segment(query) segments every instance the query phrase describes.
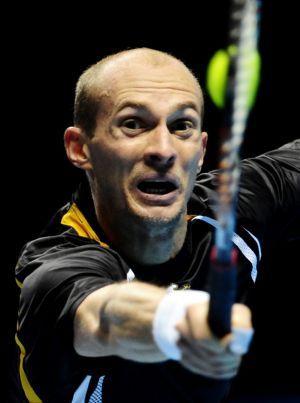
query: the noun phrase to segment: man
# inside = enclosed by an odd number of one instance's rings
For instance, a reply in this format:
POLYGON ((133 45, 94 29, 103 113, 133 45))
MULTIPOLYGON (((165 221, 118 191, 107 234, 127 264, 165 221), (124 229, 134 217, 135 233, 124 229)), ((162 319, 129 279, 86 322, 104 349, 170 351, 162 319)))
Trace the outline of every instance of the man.
MULTIPOLYGON (((208 135, 201 131, 203 115, 203 95, 197 80, 182 62, 165 53, 149 49, 132 49, 106 58, 84 72, 77 83, 74 126, 65 131, 65 146, 69 161, 86 172, 89 185, 83 184, 70 204, 62 208, 40 238, 26 245, 16 268, 17 280, 21 287, 19 321, 17 340, 20 352, 20 378, 25 402, 118 402, 122 400, 134 402, 219 402, 226 393, 228 382, 238 371, 242 355, 234 350, 234 336, 230 334, 219 340, 212 334, 207 323, 208 299, 208 258, 215 223, 208 198, 213 192, 213 174, 205 176, 195 185, 196 174, 201 170, 208 135), (191 288, 197 291, 170 291, 177 288, 191 288)), ((262 190, 260 181, 247 186, 247 177, 239 206, 239 214, 245 226, 240 242, 238 300, 242 303, 256 273, 259 244, 253 231, 259 229, 257 236, 263 237, 265 227, 281 206, 276 199, 270 200, 270 188, 265 190, 270 215, 258 217, 254 202, 252 211, 248 211, 256 190, 262 190)), ((232 326, 252 331, 250 310, 245 304, 235 303, 232 310, 232 326)), ((282 180, 299 184, 299 160, 297 165, 290 164, 291 174, 282 180)), ((299 206, 299 200, 292 193, 285 204, 291 217, 299 206)), ((256 173, 259 160, 244 163, 245 170, 256 173)), ((299 141, 289 148, 299 149, 299 141)))

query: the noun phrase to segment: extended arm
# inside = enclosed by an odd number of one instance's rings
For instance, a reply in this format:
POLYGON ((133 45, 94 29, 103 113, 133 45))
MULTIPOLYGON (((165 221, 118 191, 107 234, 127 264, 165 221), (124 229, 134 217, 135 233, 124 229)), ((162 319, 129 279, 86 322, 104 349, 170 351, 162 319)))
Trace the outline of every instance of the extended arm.
MULTIPOLYGON (((92 357, 114 355, 124 358, 142 362, 159 362, 167 359, 157 346, 153 337, 153 321, 158 307, 167 293, 166 289, 139 282, 127 283, 123 282, 107 286, 92 293, 80 304, 76 312, 74 324, 74 346, 78 354, 92 357)), ((187 308, 186 313, 177 326, 181 336, 179 345, 182 355, 180 360, 182 365, 194 372, 213 378, 230 378, 236 374, 240 361, 240 356, 229 351, 228 346, 230 334, 219 340, 212 336, 207 324, 207 302, 193 304, 187 308)), ((250 313, 247 307, 236 304, 233 310, 233 324, 242 327, 251 327, 250 313)))
POLYGON ((76 312, 74 323, 74 346, 77 353, 81 355, 94 357, 99 356, 116 355, 121 357, 144 362, 154 362, 166 360, 164 356, 159 350, 153 340, 152 333, 152 325, 156 309, 162 299, 166 293, 165 289, 142 283, 127 283, 123 282, 110 285, 95 291, 86 298, 79 306, 76 312))

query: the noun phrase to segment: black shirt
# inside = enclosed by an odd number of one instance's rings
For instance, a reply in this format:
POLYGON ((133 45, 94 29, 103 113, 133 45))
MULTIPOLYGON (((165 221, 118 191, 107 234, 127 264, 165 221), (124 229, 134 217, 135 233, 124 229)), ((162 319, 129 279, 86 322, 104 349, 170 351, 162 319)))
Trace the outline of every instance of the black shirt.
MULTIPOLYGON (((85 358, 78 355, 73 348, 73 320, 76 309, 82 300, 94 290, 117 281, 131 280, 133 274, 139 280, 166 286, 173 284, 181 288, 208 290, 209 254, 213 242, 214 220, 214 199, 216 172, 198 175, 193 194, 188 206, 188 230, 183 248, 175 258, 164 264, 145 268, 126 261, 108 241, 96 221, 89 191, 84 184, 71 201, 58 212, 39 238, 25 245, 16 268, 16 276, 20 289, 20 300, 17 341, 19 347, 20 373, 22 389, 17 401, 90 403, 97 402, 219 402, 226 393, 228 386, 228 381, 218 381, 193 374, 176 362, 170 361, 152 364, 143 364, 117 357, 85 358)), ((282 148, 242 162, 242 169, 237 214, 236 245, 239 249, 237 300, 247 303, 256 280, 258 265, 266 240, 274 237, 285 238, 299 237, 300 209, 300 139, 282 148)))

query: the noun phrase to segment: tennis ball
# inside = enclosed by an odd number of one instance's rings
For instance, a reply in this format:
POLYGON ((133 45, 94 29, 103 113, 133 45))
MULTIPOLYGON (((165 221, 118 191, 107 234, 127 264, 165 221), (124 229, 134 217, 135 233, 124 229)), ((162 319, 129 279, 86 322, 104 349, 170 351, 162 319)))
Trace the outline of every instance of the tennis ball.
MULTIPOLYGON (((225 107, 227 83, 231 58, 235 56, 237 52, 237 47, 232 45, 225 50, 218 50, 211 59, 208 65, 206 81, 207 81, 207 90, 212 100, 217 107, 221 108, 225 107)), ((247 91, 247 105, 250 110, 254 103, 259 83, 261 62, 259 53, 256 49, 245 57, 243 62, 246 75, 245 82, 248 86, 244 89, 247 91)))

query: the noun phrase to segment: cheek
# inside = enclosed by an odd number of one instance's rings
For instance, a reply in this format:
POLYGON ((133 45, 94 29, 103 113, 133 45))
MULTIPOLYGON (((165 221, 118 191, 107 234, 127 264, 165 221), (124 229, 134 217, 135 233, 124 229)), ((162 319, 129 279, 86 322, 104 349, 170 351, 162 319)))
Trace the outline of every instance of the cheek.
POLYGON ((100 189, 107 189, 107 191, 117 193, 123 188, 123 184, 126 180, 126 178, 129 174, 131 167, 131 159, 126 155, 125 150, 121 146, 116 149, 109 147, 102 146, 101 148, 96 149, 95 148, 91 154, 92 158, 92 163, 94 174, 97 179, 98 184, 100 189))
POLYGON ((197 171, 201 156, 201 152, 200 148, 198 144, 193 144, 186 152, 183 156, 183 166, 192 176, 194 171, 197 171))
POLYGON ((107 170, 112 170, 113 167, 117 165, 118 164, 114 164, 114 160, 115 162, 117 158, 115 151, 106 145, 105 142, 101 142, 101 144, 94 144, 94 145, 90 147, 90 152, 92 165, 93 169, 95 172, 99 172, 107 170))
POLYGON ((201 154, 198 150, 195 153, 195 149, 193 149, 186 158, 185 161, 184 167, 185 177, 186 194, 187 198, 189 198, 194 186, 199 165, 199 161, 201 154))

